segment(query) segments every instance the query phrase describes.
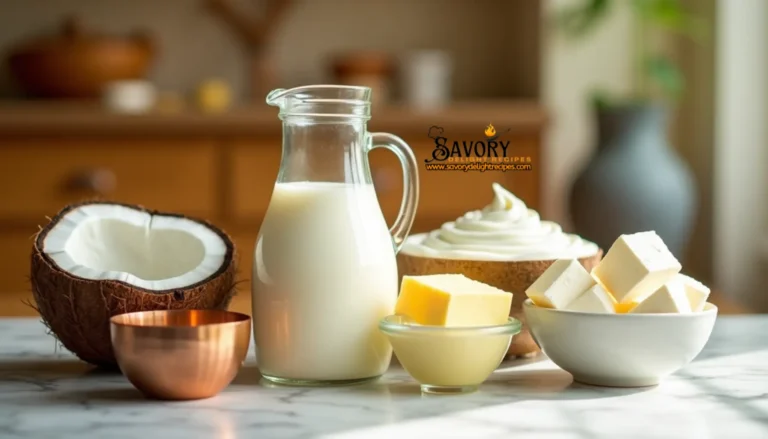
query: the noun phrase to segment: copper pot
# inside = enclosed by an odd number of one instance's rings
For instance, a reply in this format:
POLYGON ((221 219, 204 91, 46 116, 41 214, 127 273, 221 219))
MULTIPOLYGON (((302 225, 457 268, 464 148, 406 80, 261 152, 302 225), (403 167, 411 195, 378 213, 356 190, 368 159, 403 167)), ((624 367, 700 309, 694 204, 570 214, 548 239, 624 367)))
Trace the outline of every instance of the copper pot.
POLYGON ((141 34, 124 37, 86 33, 77 19, 71 18, 64 22, 61 33, 57 35, 33 39, 12 50, 8 59, 10 71, 24 91, 32 97, 45 98, 94 98, 100 95, 103 87, 106 83, 118 80, 141 79, 145 78, 154 56, 155 48, 149 36, 141 34))

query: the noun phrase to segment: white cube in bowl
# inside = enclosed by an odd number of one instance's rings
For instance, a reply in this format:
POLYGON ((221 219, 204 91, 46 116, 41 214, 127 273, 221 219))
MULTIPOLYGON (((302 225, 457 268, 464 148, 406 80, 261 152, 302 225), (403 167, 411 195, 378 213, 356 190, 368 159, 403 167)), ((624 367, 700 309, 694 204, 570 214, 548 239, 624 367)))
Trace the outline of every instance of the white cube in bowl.
POLYGON ((530 331, 543 352, 558 366, 573 375, 575 381, 587 384, 616 387, 637 387, 657 385, 660 380, 685 366, 699 354, 710 337, 717 314, 717 307, 708 302, 703 311, 683 314, 604 314, 569 311, 538 307, 528 299, 522 304, 530 331))

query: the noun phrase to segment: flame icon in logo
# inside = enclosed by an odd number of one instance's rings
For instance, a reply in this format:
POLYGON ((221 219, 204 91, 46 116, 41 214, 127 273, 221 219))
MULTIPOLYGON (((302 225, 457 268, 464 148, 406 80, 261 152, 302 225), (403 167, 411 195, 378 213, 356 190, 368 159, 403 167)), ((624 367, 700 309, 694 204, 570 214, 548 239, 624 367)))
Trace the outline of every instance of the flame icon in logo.
POLYGON ((484 131, 485 135, 490 138, 496 135, 496 130, 492 124, 492 123, 488 125, 484 131))

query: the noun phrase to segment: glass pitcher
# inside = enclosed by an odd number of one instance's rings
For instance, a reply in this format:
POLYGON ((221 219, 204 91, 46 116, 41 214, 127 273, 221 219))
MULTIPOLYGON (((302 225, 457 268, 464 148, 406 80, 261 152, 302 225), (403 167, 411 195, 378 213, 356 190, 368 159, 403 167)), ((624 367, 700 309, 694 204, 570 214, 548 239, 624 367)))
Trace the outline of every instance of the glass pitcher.
POLYGON ((256 242, 252 284, 254 335, 260 372, 268 380, 282 384, 315 385, 362 382, 377 378, 387 370, 392 354, 390 345, 377 328, 379 320, 393 312, 398 290, 396 254, 411 228, 418 200, 418 174, 414 153, 404 141, 391 134, 367 132, 366 124, 370 116, 371 90, 365 87, 318 85, 273 91, 267 97, 267 104, 279 107, 283 128, 282 158, 276 184, 256 242), (368 162, 368 152, 377 147, 387 148, 396 154, 403 167, 404 195, 399 214, 393 226, 388 229, 375 193, 368 162))

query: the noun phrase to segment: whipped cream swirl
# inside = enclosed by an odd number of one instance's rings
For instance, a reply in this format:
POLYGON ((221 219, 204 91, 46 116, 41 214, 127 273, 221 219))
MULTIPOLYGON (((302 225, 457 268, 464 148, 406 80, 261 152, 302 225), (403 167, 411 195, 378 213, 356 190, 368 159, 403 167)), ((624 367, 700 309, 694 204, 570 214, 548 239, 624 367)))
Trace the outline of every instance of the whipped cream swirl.
POLYGON ((406 241, 401 251, 410 255, 451 259, 515 261, 545 260, 567 258, 579 258, 593 256, 599 251, 597 245, 578 236, 564 233, 559 225, 553 222, 541 220, 539 214, 499 184, 495 182, 492 187, 495 194, 493 201, 481 210, 471 211, 454 221, 443 224, 440 229, 424 234, 412 235, 406 241))

